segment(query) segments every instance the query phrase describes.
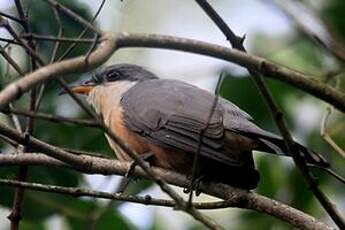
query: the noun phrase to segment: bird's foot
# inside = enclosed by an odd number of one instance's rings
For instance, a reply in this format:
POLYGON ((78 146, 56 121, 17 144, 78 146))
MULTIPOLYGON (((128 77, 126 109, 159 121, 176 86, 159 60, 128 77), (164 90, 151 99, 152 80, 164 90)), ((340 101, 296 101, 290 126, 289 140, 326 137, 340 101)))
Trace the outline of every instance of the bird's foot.
POLYGON ((193 191, 193 190, 195 191, 195 195, 198 196, 201 194, 201 190, 200 188, 203 182, 204 177, 205 176, 201 175, 197 177, 193 180, 192 178, 191 186, 190 184, 189 188, 184 188, 183 191, 185 193, 189 193, 193 191))
MULTIPOLYGON (((125 177, 129 178, 129 177, 133 179, 134 178, 135 180, 135 177, 133 175, 135 168, 138 164, 138 162, 134 160, 130 165, 130 166, 125 175, 125 177)), ((151 152, 146 152, 144 153, 140 155, 139 154, 139 159, 140 158, 144 161, 150 164, 150 160, 154 157, 154 154, 151 152)))

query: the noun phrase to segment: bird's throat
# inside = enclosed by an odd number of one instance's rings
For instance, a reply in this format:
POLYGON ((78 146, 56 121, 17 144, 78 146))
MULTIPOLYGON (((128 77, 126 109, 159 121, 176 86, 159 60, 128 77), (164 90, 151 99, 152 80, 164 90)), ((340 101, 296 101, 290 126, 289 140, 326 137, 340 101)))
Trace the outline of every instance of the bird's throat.
POLYGON ((92 106, 98 114, 102 116, 106 124, 109 116, 111 116, 112 111, 118 109, 122 110, 120 102, 125 92, 134 86, 138 82, 124 81, 118 81, 116 82, 108 83, 96 86, 90 92, 87 99, 92 106))

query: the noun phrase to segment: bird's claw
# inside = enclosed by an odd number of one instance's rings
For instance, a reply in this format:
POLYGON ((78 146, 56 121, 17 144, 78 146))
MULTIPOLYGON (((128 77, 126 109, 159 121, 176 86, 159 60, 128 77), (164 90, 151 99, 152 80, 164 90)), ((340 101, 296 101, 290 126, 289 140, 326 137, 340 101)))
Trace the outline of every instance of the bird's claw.
POLYGON ((200 188, 203 182, 204 176, 202 175, 198 177, 193 180, 192 178, 192 184, 188 188, 184 188, 183 191, 185 193, 189 193, 193 191, 193 190, 195 191, 195 195, 198 196, 201 194, 201 190, 200 188))
MULTIPOLYGON (((131 162, 130 166, 125 175, 125 177, 130 178, 128 177, 133 178, 135 179, 135 177, 133 175, 135 168, 138 164, 138 162, 134 160, 134 161, 131 162)), ((149 160, 154 156, 154 154, 150 152, 146 152, 138 156, 142 159, 142 160, 150 164, 149 160)))

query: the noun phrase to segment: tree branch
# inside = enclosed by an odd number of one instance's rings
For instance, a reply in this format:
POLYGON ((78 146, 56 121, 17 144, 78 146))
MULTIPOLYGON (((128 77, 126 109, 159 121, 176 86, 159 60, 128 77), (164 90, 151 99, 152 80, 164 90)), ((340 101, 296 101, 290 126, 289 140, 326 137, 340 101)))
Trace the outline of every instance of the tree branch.
MULTIPOLYGON (((121 193, 112 193, 92 190, 87 188, 75 187, 68 187, 35 183, 25 182, 14 180, 4 179, 0 179, 0 185, 12 187, 31 189, 31 190, 47 192, 73 196, 74 197, 88 197, 108 199, 120 201, 124 201, 141 204, 158 206, 176 208, 176 203, 172 200, 160 199, 154 198, 149 195, 142 196, 136 195, 132 195, 121 193)), ((229 201, 203 202, 193 202, 192 204, 195 208, 200 209, 207 210, 228 208, 231 207, 235 207, 234 204, 236 203, 229 201)))
POLYGON ((195 40, 162 35, 146 34, 136 34, 120 33, 115 36, 105 34, 100 45, 90 56, 89 61, 89 65, 85 65, 85 56, 71 59, 49 65, 32 73, 26 77, 10 84, 6 88, 0 92, 0 108, 6 105, 13 100, 36 85, 60 75, 74 72, 86 72, 91 69, 96 67, 106 61, 117 48, 136 47, 142 47, 159 48, 177 50, 200 54, 220 59, 238 64, 244 67, 252 69, 261 73, 266 76, 283 81, 333 105, 336 108, 345 112, 345 94, 328 85, 312 79, 311 77, 294 70, 275 64, 268 60, 225 47, 195 40))
MULTIPOLYGON (((205 193, 222 199, 226 202, 229 207, 236 207, 254 210, 265 213, 287 222, 301 229, 320 229, 324 230, 332 228, 317 220, 313 217, 287 205, 277 201, 250 191, 234 188, 227 185, 216 183, 209 183, 201 185, 201 191, 205 193)), ((89 174, 115 175, 125 175, 130 166, 130 162, 125 162, 84 155, 82 156, 77 156, 83 163, 85 167, 79 167, 79 171, 89 174)), ((33 166, 60 167, 66 167, 70 169, 75 169, 70 165, 43 154, 22 154, 18 155, 6 154, 2 154, 0 157, 0 166, 28 165, 33 166)), ((166 182, 181 187, 188 187, 190 183, 186 176, 170 171, 155 167, 151 169, 166 182)), ((147 174, 140 168, 135 168, 133 175, 143 178, 148 178, 147 174)), ((224 205, 225 203, 218 203, 224 205)))

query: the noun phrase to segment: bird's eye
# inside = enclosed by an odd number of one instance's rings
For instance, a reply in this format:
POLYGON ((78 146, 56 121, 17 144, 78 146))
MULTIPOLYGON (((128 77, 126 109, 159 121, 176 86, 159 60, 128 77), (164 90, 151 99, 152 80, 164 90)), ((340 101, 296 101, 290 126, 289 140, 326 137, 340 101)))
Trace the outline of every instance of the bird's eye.
POLYGON ((112 71, 106 74, 106 76, 107 80, 111 81, 117 79, 120 75, 120 73, 116 71, 112 71))

